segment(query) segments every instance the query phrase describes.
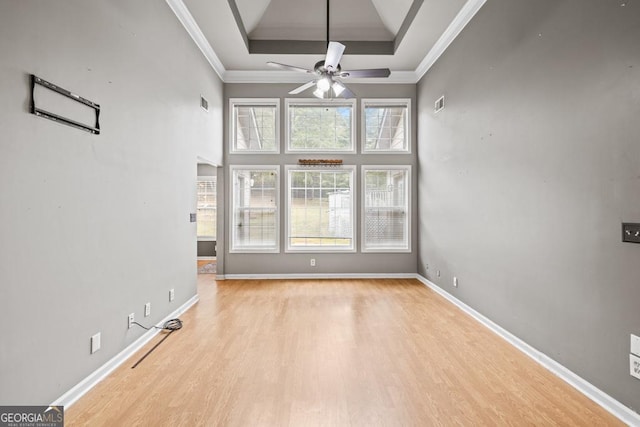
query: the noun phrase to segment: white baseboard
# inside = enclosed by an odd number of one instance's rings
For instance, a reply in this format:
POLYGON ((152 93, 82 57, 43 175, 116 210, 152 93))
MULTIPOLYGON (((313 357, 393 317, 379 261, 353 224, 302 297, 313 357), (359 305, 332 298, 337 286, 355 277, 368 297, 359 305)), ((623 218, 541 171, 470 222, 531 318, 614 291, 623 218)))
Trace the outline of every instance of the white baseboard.
MULTIPOLYGON (((122 364, 151 340, 161 330, 157 329, 151 329, 107 362, 53 402, 50 406, 63 406, 67 409, 80 398, 122 364)), ((195 295, 173 312, 172 312, 155 325, 159 327, 168 320, 176 318, 198 302, 199 296, 195 295)))
POLYGON ((563 380, 629 426, 640 426, 640 415, 571 371, 562 365, 509 332, 498 325, 421 275, 417 274, 416 278, 432 290, 439 294, 475 319, 558 377, 563 380))
MULTIPOLYGON (((304 279, 413 279, 416 277, 415 273, 339 273, 323 274, 313 273, 309 274, 303 273, 294 273, 290 274, 225 274, 221 280, 268 280, 279 279, 283 280, 304 279)), ((221 278, 218 275, 216 279, 221 278)))

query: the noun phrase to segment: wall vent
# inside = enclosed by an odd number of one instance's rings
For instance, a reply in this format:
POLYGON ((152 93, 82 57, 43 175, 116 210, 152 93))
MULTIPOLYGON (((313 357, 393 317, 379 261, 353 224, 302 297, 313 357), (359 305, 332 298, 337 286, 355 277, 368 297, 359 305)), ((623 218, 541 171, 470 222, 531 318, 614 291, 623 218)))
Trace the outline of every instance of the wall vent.
POLYGON ((207 99, 202 96, 201 95, 200 101, 200 105, 205 111, 209 111, 208 104, 209 106, 207 99))
POLYGON ((435 113, 436 113, 440 111, 444 108, 444 96, 443 94, 440 98, 435 101, 434 108, 435 113))

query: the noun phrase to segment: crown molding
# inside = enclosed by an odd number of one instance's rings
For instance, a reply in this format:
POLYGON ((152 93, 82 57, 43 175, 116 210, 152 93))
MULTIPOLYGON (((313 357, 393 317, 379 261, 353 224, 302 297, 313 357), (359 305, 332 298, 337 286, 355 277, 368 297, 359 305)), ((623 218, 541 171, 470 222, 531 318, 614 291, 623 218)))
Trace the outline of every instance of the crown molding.
POLYGON ((416 84, 435 63, 453 41, 481 8, 485 4, 486 0, 468 0, 447 28, 415 70, 416 78, 416 84))
MULTIPOLYGON (((305 83, 317 77, 316 73, 311 73, 307 74, 293 71, 275 71, 253 70, 227 70, 224 74, 223 81, 226 83, 305 83)), ((349 83, 356 83, 377 84, 381 83, 388 84, 413 84, 417 83, 415 71, 395 71, 387 78, 347 78, 342 81, 349 83)))
MULTIPOLYGON (((219 58, 197 24, 195 20, 182 0, 165 0, 215 71, 224 83, 303 83, 313 79, 314 75, 296 72, 282 71, 250 70, 226 70, 219 58)), ((435 63, 448 47, 486 2, 486 0, 468 0, 432 48, 414 71, 393 71, 389 77, 384 79, 347 79, 347 83, 386 84, 416 84, 435 63)))
POLYGON ((203 54, 211 66, 221 79, 224 81, 225 68, 203 33, 195 20, 182 0, 166 0, 167 3, 176 16, 203 54))

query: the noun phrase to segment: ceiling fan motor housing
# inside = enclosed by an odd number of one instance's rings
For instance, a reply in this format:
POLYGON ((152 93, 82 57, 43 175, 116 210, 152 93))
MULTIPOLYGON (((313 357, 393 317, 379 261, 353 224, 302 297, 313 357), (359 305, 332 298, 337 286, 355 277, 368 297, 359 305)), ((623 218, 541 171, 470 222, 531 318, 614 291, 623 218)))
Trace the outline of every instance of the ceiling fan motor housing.
POLYGON ((317 74, 321 75, 328 74, 334 75, 335 74, 339 74, 341 70, 341 67, 339 63, 335 69, 330 71, 325 68, 324 63, 325 65, 325 60, 322 60, 317 62, 314 66, 314 70, 317 74))

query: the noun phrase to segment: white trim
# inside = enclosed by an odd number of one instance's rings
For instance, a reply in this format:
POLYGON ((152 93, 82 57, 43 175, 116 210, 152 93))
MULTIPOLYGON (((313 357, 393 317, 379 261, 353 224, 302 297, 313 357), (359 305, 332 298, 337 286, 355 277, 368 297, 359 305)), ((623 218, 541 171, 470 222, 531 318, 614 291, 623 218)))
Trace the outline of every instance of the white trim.
POLYGON ((383 98, 362 98, 361 103, 360 113, 361 131, 360 152, 364 154, 411 154, 411 148, 412 142, 411 138, 412 130, 411 121, 412 123, 411 98, 391 98, 387 99, 383 98), (406 107, 407 111, 405 126, 405 131, 406 149, 402 150, 382 150, 366 149, 366 114, 365 116, 366 107, 374 107, 376 106, 391 106, 406 107))
POLYGON ((217 240, 217 238, 212 236, 197 236, 197 242, 216 242, 217 240))
POLYGON ((417 83, 434 64, 470 21, 480 9, 485 4, 486 0, 468 0, 456 16, 430 50, 415 70, 416 78, 417 83))
POLYGON ((284 115, 284 124, 285 122, 284 136, 285 154, 355 154, 357 151, 357 129, 358 118, 357 103, 355 98, 349 99, 334 98, 330 100, 326 99, 310 98, 285 98, 284 115), (291 106, 314 106, 317 105, 329 107, 343 106, 351 108, 351 141, 352 145, 350 149, 346 150, 326 149, 298 149, 290 147, 290 117, 289 110, 291 106))
POLYGON ((201 164, 205 164, 210 165, 215 167, 219 167, 220 165, 211 160, 201 156, 197 156, 197 163, 201 164))
POLYGON ((329 273, 325 274, 317 273, 308 274, 304 273, 293 273, 289 274, 227 274, 223 277, 227 280, 269 280, 278 279, 283 280, 306 279, 415 279, 416 275, 413 273, 329 273))
MULTIPOLYGON (((144 334, 111 359, 54 401, 50 406, 64 406, 66 410, 96 385, 126 361, 152 339, 156 335, 161 331, 158 329, 151 329, 144 334)), ((200 300, 197 293, 181 306, 155 325, 159 327, 167 321, 177 317, 185 312, 200 300)))
POLYGON ((228 112, 229 122, 228 126, 229 134, 229 154, 280 154, 280 139, 280 98, 230 98, 228 112), (275 145, 274 149, 256 150, 247 149, 245 150, 239 150, 236 146, 236 125, 235 106, 254 106, 275 107, 274 121, 274 129, 275 133, 274 138, 275 145))
POLYGON ((182 0, 165 0, 178 19, 201 51, 220 79, 224 81, 225 68, 195 20, 182 0))
POLYGON ((281 170, 280 165, 230 165, 229 168, 229 221, 230 225, 228 228, 229 253, 280 253, 280 184, 281 170), (270 171, 276 173, 275 184, 276 197, 275 204, 275 240, 274 245, 260 247, 256 246, 246 247, 234 247, 235 241, 233 238, 235 227, 235 217, 234 213, 235 205, 235 193, 234 189, 235 183, 234 174, 237 170, 250 172, 259 171, 270 171))
MULTIPOLYGON (((224 74, 224 83, 254 83, 258 84, 267 83, 298 83, 302 84, 315 79, 318 75, 314 73, 307 74, 294 71, 247 70, 227 70, 224 74)), ((393 71, 389 77, 385 78, 344 78, 340 80, 348 86, 350 84, 415 84, 418 80, 414 71, 393 71)))
POLYGON ((418 273, 415 277, 426 286, 443 297, 469 315, 539 364, 564 381, 622 421, 631 426, 640 426, 640 415, 596 387, 551 358, 520 339, 455 297, 418 273))

